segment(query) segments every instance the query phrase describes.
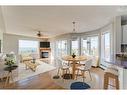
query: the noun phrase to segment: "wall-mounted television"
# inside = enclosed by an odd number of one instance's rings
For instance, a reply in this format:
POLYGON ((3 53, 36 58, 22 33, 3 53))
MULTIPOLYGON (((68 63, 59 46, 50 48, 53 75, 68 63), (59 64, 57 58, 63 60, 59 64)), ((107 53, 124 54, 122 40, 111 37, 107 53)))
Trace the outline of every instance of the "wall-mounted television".
POLYGON ((40 42, 40 48, 50 48, 50 42, 40 42))

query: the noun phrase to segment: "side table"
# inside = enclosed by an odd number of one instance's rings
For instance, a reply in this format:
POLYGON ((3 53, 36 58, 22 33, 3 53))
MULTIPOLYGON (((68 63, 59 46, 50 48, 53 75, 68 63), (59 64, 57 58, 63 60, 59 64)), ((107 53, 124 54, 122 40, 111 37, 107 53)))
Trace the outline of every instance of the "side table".
POLYGON ((4 71, 8 71, 7 75, 4 86, 5 88, 8 84, 9 86, 10 78, 14 83, 12 71, 16 69, 17 69, 18 66, 16 65, 14 65, 10 67, 6 67, 5 66, 4 71))

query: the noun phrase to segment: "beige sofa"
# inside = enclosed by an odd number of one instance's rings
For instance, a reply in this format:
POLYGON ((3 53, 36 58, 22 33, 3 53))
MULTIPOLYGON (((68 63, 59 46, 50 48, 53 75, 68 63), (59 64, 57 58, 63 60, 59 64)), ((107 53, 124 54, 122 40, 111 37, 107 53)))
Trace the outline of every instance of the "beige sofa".
POLYGON ((31 55, 29 54, 21 54, 20 57, 20 62, 23 63, 25 61, 29 61, 33 59, 31 55))

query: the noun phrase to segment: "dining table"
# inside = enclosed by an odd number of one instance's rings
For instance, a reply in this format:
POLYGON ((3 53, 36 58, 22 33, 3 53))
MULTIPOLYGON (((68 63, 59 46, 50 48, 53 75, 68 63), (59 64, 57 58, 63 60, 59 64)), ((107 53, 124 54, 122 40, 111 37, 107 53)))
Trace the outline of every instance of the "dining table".
POLYGON ((85 56, 77 56, 74 58, 71 56, 66 56, 62 57, 62 60, 67 61, 68 61, 69 64, 72 64, 72 79, 75 79, 75 74, 76 68, 76 64, 81 61, 84 61, 88 58, 85 56))

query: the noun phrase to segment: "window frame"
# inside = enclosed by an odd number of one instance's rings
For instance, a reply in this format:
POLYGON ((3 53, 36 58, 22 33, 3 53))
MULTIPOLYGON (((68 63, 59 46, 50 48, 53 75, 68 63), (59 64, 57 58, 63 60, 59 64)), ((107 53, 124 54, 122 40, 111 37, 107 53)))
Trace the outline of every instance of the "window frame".
POLYGON ((65 49, 66 51, 65 55, 67 55, 68 49, 67 47, 68 41, 65 39, 61 40, 56 40, 55 43, 55 53, 56 53, 55 57, 62 57, 63 56, 62 53, 62 41, 65 41, 66 45, 65 49), (58 48, 58 44, 60 44, 60 49, 58 48))
MULTIPOLYGON (((35 48, 37 49, 36 53, 39 54, 39 41, 35 40, 31 40, 27 39, 29 40, 25 39, 19 39, 18 42, 18 54, 23 54, 21 53, 20 52, 20 41, 29 41, 33 42, 31 41, 37 42, 38 46, 35 48)), ((32 51, 31 53, 33 53, 32 51)))
MULTIPOLYGON (((98 57, 100 53, 99 49, 100 51, 99 47, 100 49, 100 47, 99 34, 97 33, 98 34, 89 35, 82 37, 81 38, 81 55, 83 51, 83 39, 86 39, 88 42, 88 38, 96 37, 97 35, 98 39, 98 47, 97 45, 98 49, 98 57)), ((91 49, 91 44, 89 45, 87 44, 88 53, 86 54, 90 55, 91 49)), ((94 56, 93 54, 92 56, 94 56)))
POLYGON ((108 33, 109 33, 109 37, 110 35, 109 40, 110 44, 109 42, 110 47, 109 45, 110 48, 109 53, 110 53, 109 58, 110 61, 111 57, 111 33, 110 29, 108 29, 103 32, 101 32, 101 55, 102 59, 101 57, 102 60, 107 60, 105 57, 105 39, 103 38, 102 40, 102 36, 108 33), (102 41, 103 41, 103 42, 102 43, 102 41), (102 45, 103 45, 103 46, 102 47, 102 45))

